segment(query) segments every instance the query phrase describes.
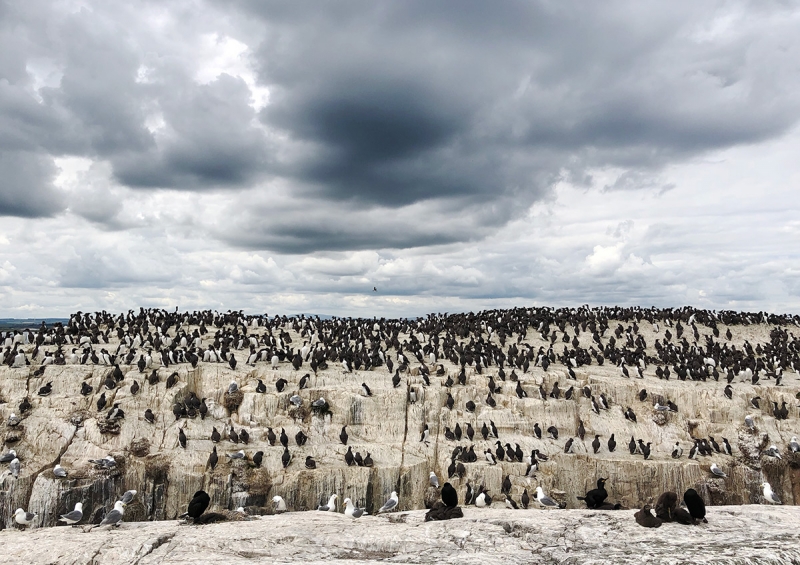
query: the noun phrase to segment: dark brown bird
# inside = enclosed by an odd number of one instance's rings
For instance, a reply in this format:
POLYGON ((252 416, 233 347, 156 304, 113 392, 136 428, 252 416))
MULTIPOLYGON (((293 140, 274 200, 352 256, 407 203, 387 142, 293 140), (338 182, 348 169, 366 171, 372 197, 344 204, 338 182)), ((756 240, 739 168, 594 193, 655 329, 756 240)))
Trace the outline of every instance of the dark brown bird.
POLYGON ((668 491, 661 494, 656 503, 655 511, 658 518, 665 522, 671 522, 674 518, 674 512, 678 505, 678 495, 674 492, 668 491))
POLYGON ((656 528, 661 526, 662 520, 657 517, 652 515, 650 505, 645 505, 642 509, 635 513, 635 519, 638 524, 644 527, 652 528, 656 528))

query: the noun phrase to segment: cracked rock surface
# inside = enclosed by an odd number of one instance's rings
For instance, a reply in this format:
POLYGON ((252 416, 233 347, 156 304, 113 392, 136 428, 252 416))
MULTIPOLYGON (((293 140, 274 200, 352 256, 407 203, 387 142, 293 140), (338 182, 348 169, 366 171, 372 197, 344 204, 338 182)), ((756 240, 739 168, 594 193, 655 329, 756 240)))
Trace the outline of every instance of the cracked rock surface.
POLYGON ((582 510, 519 510, 464 508, 465 518, 439 522, 424 522, 423 510, 352 520, 338 513, 299 512, 263 517, 244 522, 232 522, 200 526, 182 525, 175 521, 124 523, 118 530, 84 532, 80 529, 65 527, 36 529, 24 532, 6 530, 0 534, 4 550, 0 563, 97 565, 108 564, 204 564, 270 562, 283 563, 303 562, 354 563, 378 560, 400 563, 457 563, 461 565, 502 561, 508 564, 551 563, 640 563, 644 562, 710 564, 739 563, 797 563, 800 558, 800 508, 747 505, 708 508, 708 524, 689 526, 667 523, 656 529, 644 529, 635 523, 632 510, 597 512, 582 510))

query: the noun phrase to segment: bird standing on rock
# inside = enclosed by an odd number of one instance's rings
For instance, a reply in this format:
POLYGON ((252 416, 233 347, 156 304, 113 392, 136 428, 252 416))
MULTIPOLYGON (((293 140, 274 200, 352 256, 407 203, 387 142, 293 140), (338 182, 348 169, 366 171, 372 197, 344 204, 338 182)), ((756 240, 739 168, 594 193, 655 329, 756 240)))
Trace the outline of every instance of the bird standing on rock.
POLYGON ((399 501, 397 493, 393 490, 390 497, 382 507, 378 511, 379 515, 381 513, 388 512, 392 510, 397 508, 399 501))

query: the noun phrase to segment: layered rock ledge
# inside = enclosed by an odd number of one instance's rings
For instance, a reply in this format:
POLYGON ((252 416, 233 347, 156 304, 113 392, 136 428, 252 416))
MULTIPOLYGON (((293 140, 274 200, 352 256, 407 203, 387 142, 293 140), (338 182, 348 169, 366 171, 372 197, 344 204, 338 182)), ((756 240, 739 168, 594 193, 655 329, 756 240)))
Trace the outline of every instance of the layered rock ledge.
POLYGON ((175 521, 124 523, 115 531, 94 530, 88 533, 69 527, 35 529, 29 532, 9 531, 0 532, 0 564, 129 565, 212 565, 263 562, 286 563, 358 563, 379 560, 396 563, 467 564, 503 563, 622 564, 660 563, 725 564, 794 564, 800 562, 800 507, 772 507, 749 505, 709 508, 708 524, 686 526, 670 523, 653 530, 635 524, 632 511, 542 510, 465 509, 465 518, 441 522, 423 522, 424 511, 413 511, 385 516, 367 516, 354 521, 338 513, 300 512, 256 518, 250 521, 222 523, 202 526, 182 525, 175 521))

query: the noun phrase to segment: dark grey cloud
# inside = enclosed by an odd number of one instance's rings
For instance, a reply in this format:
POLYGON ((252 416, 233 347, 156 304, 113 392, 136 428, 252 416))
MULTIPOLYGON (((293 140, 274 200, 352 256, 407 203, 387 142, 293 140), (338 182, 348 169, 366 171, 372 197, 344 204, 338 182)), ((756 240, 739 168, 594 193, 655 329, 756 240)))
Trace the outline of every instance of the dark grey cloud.
POLYGON ((133 152, 114 157, 115 175, 122 184, 132 187, 157 188, 172 188, 190 190, 225 187, 245 188, 254 180, 259 172, 263 173, 268 159, 267 141, 263 131, 253 125, 256 113, 249 105, 250 91, 242 79, 223 74, 208 85, 185 85, 184 91, 177 96, 165 93, 158 99, 165 125, 164 130, 150 151, 141 153, 133 152))
MULTIPOLYGON (((766 72, 761 62, 773 59, 775 49, 798 50, 791 26, 774 30, 777 39, 763 38, 758 27, 739 22, 740 29, 716 36, 710 31, 724 15, 724 7, 642 6, 620 3, 599 5, 514 2, 497 5, 406 2, 387 5, 356 1, 324 5, 239 2, 238 8, 262 21, 265 30, 255 59, 261 82, 270 88, 270 102, 259 115, 266 126, 284 136, 288 149, 269 169, 292 184, 297 193, 323 206, 350 202, 352 207, 374 207, 379 214, 428 200, 448 200, 448 213, 466 212, 465 218, 477 218, 476 208, 492 205, 508 208, 509 213, 493 215, 496 229, 544 196, 558 179, 586 177, 592 167, 619 167, 628 170, 610 189, 653 189, 664 166, 727 147, 761 141, 784 134, 800 117, 800 103, 792 93, 800 77, 786 56, 778 56, 783 73, 766 72)), ((246 245, 286 251, 425 245, 464 239, 469 230, 432 233, 412 223, 400 237, 390 229, 374 231, 371 238, 359 236, 360 225, 333 227, 324 222, 311 228, 268 222, 246 236, 246 245)), ((782 9, 778 4, 768 9, 773 17, 782 9)), ((656 188, 663 192, 672 187, 665 182, 656 188)))
POLYGON ((53 186, 52 182, 56 169, 51 158, 45 155, 22 151, 8 151, 0 150, 0 216, 15 216, 32 218, 53 215, 65 209, 65 199, 63 194, 53 186))

